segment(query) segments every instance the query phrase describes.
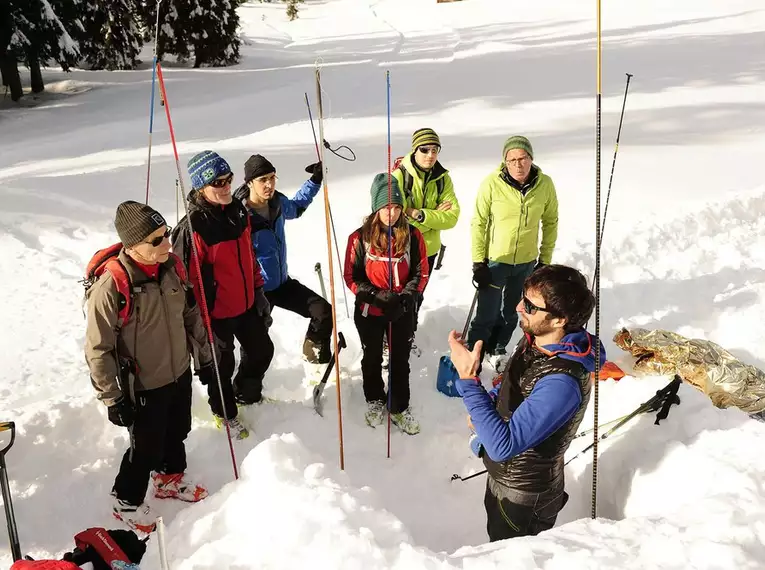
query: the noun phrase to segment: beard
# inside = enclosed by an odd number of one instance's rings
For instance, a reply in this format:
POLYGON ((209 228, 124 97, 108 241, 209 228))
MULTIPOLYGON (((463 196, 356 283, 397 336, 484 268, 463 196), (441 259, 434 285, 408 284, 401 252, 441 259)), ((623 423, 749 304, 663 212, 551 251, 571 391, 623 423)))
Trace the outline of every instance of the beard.
POLYGON ((552 332, 554 328, 551 322, 547 318, 533 325, 527 320, 520 318, 520 327, 524 333, 534 336, 541 336, 552 332))

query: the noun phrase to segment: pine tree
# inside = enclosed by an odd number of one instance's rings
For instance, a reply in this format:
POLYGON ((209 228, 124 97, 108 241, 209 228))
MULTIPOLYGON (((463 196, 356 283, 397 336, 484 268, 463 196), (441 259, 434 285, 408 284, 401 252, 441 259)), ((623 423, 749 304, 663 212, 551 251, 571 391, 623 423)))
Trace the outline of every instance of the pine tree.
POLYGON ((303 3, 305 0, 284 0, 287 4, 287 14, 291 22, 299 17, 298 3, 303 3))
POLYGON ((175 55, 179 61, 186 61, 193 55, 195 68, 203 66, 223 66, 238 63, 240 58, 239 50, 241 42, 238 36, 239 18, 236 11, 242 0, 175 0, 160 17, 161 21, 158 45, 158 57, 168 54, 175 55))
POLYGON ((131 0, 111 0, 108 5, 101 0, 83 0, 82 11, 82 19, 84 23, 84 33, 80 50, 84 62, 92 69, 124 70, 134 68, 137 63, 137 57, 143 41, 135 18, 134 7, 131 0))
MULTIPOLYGON (((79 55, 78 47, 55 12, 49 0, 10 0, 9 8, 11 37, 3 55, 3 75, 14 75, 10 67, 15 67, 15 61, 23 61, 30 70, 32 92, 37 93, 44 89, 40 65, 55 61, 66 71, 78 61, 79 55), (13 65, 9 62, 13 59, 13 65)), ((15 81, 12 76, 9 81, 15 81)))

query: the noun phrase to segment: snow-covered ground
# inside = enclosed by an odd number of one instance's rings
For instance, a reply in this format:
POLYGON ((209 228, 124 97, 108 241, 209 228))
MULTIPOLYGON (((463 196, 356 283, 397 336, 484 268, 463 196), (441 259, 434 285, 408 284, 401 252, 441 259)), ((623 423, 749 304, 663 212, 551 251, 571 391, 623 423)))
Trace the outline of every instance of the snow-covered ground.
MULTIPOLYGON (((351 146, 358 158, 354 163, 328 157, 330 197, 340 248, 368 211, 370 179, 387 168, 385 72, 391 71, 393 156, 407 152, 412 130, 425 125, 439 131, 444 147, 440 159, 452 174, 463 211, 457 228, 444 234, 448 253, 427 290, 417 340, 424 353, 412 361, 412 404, 423 431, 413 438, 393 431, 391 459, 387 459, 385 432, 364 425, 358 336, 346 310, 336 268, 338 322, 351 347, 341 354, 345 469, 340 471, 335 388, 327 388, 324 419, 314 414, 302 377, 300 350, 306 322, 278 309, 272 331, 277 353, 266 379, 266 394, 279 401, 246 411, 254 435, 235 446, 242 479, 234 483, 224 434, 214 429, 201 386, 195 386, 194 428, 188 440, 190 473, 208 485, 213 495, 196 506, 150 501, 166 521, 172 568, 194 568, 657 568, 761 568, 765 562, 765 458, 760 450, 765 427, 737 410, 717 410, 703 394, 683 385, 680 404, 659 427, 650 415, 635 420, 600 446, 598 520, 590 520, 591 453, 572 462, 566 474, 570 500, 552 532, 484 546, 483 478, 451 483, 451 473, 469 474, 483 468, 468 448, 464 406, 435 391, 435 372, 450 328, 461 329, 471 300, 469 226, 477 184, 500 161, 503 139, 519 132, 531 137, 537 164, 556 181, 560 205, 560 233, 554 259, 592 273, 595 199, 595 4, 557 0, 532 5, 515 0, 473 0, 437 5, 431 0, 307 0, 296 22, 287 22, 282 5, 251 2, 241 7, 244 61, 232 68, 194 70, 168 64, 164 71, 182 165, 196 150, 215 148, 231 162, 240 181, 243 161, 257 151, 276 164, 281 191, 296 190, 315 154, 303 93, 315 104, 314 62, 321 58, 327 141, 351 146)), ((756 1, 677 0, 603 4, 603 125, 602 190, 605 198, 626 75, 633 73, 604 237, 601 330, 610 358, 629 371, 631 361, 610 339, 621 326, 659 328, 715 341, 748 363, 765 369, 765 189, 764 180, 765 10, 756 1)), ((84 361, 80 277, 92 252, 114 241, 113 213, 120 200, 144 199, 151 72, 146 63, 139 72, 47 72, 48 94, 20 111, 0 102, 0 269, 1 283, 0 420, 16 420, 20 436, 7 458, 23 550, 38 558, 71 548, 73 533, 90 526, 118 527, 110 517, 108 492, 127 441, 125 431, 112 426, 93 396, 84 361)), ((314 265, 319 260, 328 276, 322 196, 303 217, 288 224, 290 274, 317 289, 314 265)), ((176 220, 175 169, 163 108, 156 106, 150 203, 176 220)), ((652 396, 669 378, 629 378, 601 383, 600 420, 618 418, 652 396)), ((158 568, 155 541, 151 541, 144 568, 158 568)), ((11 553, 0 539, 0 567, 8 567, 11 553)), ((588 443, 584 437, 571 446, 570 458, 588 443)))

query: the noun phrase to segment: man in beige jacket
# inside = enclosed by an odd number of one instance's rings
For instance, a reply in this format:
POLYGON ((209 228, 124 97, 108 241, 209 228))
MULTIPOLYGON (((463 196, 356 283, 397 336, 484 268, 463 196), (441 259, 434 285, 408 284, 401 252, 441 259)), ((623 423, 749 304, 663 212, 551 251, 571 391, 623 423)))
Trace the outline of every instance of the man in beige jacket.
POLYGON ((109 421, 130 430, 131 447, 124 454, 112 491, 114 497, 113 514, 133 529, 145 532, 154 530, 155 517, 144 501, 151 474, 156 497, 195 502, 207 497, 207 490, 185 478, 186 458, 184 442, 191 428, 192 373, 190 363, 193 351, 201 375, 212 375, 212 354, 199 309, 189 292, 191 285, 176 268, 176 257, 170 255, 169 229, 162 215, 147 205, 130 201, 119 204, 114 223, 122 245, 117 259, 121 267, 107 268, 87 292, 87 325, 85 354, 96 396, 107 406, 109 421), (120 272, 127 275, 130 287, 130 313, 121 324, 118 314, 126 301, 117 284, 120 272))

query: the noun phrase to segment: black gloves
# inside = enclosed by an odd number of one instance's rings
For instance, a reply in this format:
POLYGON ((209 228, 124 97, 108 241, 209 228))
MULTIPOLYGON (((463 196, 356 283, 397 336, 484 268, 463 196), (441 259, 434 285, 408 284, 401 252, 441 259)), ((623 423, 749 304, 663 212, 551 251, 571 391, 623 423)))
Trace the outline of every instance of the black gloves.
POLYGON ((492 277, 491 272, 488 266, 488 259, 485 259, 481 262, 473 262, 473 280, 478 289, 482 289, 488 287, 492 282, 492 277))
POLYGON ((320 161, 306 166, 305 171, 311 174, 310 180, 317 184, 321 184, 323 180, 323 171, 322 162, 320 161))
POLYGON ((271 305, 261 287, 255 290, 255 309, 258 315, 262 318, 267 329, 273 324, 273 320, 270 314, 271 312, 271 305))
POLYGON ((121 398, 113 404, 107 407, 108 418, 110 422, 119 427, 129 427, 133 425, 135 418, 135 411, 129 401, 128 401, 123 398, 121 398))

